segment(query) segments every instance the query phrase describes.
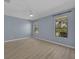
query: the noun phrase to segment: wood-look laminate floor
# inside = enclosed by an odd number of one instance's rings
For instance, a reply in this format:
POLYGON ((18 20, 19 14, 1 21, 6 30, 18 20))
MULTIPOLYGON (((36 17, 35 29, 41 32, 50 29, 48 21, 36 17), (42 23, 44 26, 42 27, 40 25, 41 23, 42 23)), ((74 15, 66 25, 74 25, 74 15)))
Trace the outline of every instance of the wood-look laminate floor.
POLYGON ((3 58, 8 59, 75 59, 75 51, 76 50, 72 49, 58 45, 49 43, 45 41, 38 40, 34 39, 22 39, 24 40, 19 40, 12 42, 5 43, 5 52, 4 50, 5 54, 5 57, 3 58))

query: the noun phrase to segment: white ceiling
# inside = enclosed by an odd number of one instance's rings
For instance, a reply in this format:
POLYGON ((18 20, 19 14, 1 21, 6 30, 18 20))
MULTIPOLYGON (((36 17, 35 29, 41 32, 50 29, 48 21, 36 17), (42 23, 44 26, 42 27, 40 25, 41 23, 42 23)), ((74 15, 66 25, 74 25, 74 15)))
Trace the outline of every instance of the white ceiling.
POLYGON ((5 7, 4 11, 5 9, 4 13, 5 15, 17 17, 22 18, 28 20, 26 19, 32 20, 47 16, 52 14, 58 12, 68 9, 76 7, 75 6, 75 1, 73 0, 3 0, 5 1, 4 4, 4 9, 5 7), (29 17, 29 10, 32 10, 32 12, 34 15, 34 17, 29 17))

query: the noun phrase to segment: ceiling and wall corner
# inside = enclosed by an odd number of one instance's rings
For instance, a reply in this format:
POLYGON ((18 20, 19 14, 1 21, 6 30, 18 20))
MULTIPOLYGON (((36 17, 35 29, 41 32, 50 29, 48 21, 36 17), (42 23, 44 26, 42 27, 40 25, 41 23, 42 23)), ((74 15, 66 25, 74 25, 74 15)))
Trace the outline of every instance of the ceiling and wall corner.
POLYGON ((4 14, 10 16, 12 16, 25 19, 28 20, 26 19, 33 20, 43 17, 54 14, 55 13, 60 12, 64 10, 70 9, 71 8, 75 8, 75 0, 4 0, 4 14), (32 10, 32 14, 35 16, 31 17, 29 16, 30 14, 29 10, 32 10))

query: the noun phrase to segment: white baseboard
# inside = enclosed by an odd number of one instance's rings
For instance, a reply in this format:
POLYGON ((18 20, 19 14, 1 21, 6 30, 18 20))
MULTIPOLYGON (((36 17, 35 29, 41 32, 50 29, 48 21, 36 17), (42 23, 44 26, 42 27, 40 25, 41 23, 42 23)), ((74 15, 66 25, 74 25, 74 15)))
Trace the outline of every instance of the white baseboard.
POLYGON ((32 37, 23 37, 25 38, 21 38, 13 39, 5 41, 4 42, 4 43, 11 42, 19 40, 28 39, 32 37))
MULTIPOLYGON (((62 46, 69 47, 69 48, 72 48, 75 49, 75 47, 72 46, 66 45, 65 44, 59 43, 58 42, 50 41, 51 40, 41 39, 41 38, 37 38, 36 36, 35 39, 43 40, 51 43, 57 44, 62 46)), ((4 43, 7 43, 7 42, 13 42, 13 41, 17 41, 17 40, 30 39, 31 37, 24 37, 24 38, 12 39, 12 40, 7 40, 7 41, 4 41, 4 43)), ((32 37, 33 38, 33 37, 32 37)))
POLYGON ((48 40, 35 37, 37 39, 46 41, 52 43, 57 44, 63 46, 70 48, 75 49, 75 47, 68 45, 56 42, 48 40))

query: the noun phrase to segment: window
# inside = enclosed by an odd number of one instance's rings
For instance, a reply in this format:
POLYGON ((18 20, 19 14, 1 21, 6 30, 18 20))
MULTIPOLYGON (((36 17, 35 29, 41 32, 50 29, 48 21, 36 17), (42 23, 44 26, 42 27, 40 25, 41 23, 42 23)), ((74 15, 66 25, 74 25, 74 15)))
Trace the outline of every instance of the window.
POLYGON ((68 35, 68 20, 67 16, 58 16, 54 19, 56 20, 55 23, 55 33, 56 37, 67 37, 68 35))
POLYGON ((39 32, 39 27, 38 23, 35 23, 33 26, 33 32, 36 34, 40 33, 39 32))

